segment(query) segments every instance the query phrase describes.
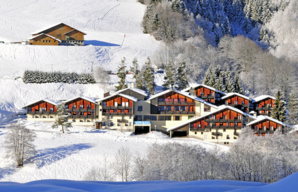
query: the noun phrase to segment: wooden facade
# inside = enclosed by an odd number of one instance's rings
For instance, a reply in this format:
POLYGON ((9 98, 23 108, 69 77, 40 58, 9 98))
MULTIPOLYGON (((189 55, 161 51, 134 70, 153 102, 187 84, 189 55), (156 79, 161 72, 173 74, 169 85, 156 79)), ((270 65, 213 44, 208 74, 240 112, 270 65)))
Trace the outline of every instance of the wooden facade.
POLYGON ((213 104, 217 104, 217 102, 224 94, 221 93, 215 90, 213 90, 209 88, 202 85, 195 87, 194 90, 193 89, 195 95, 200 98, 205 100, 205 101, 213 104))
MULTIPOLYGON (((84 45, 84 35, 86 35, 86 34, 74 28, 63 23, 59 24, 44 30, 37 33, 32 34, 33 37, 38 36, 42 34, 46 34, 62 41, 60 42, 56 41, 46 42, 46 39, 34 38, 32 38, 29 42, 29 44, 34 45, 68 45, 66 44, 75 45, 84 45)), ((46 35, 42 35, 43 38, 46 35)))
POLYGON ((102 101, 102 106, 103 110, 102 114, 105 115, 132 115, 133 113, 133 101, 124 97, 117 95, 115 96, 110 98, 102 101))
POLYGON ((243 123, 245 118, 242 114, 237 112, 230 109, 224 109, 224 110, 217 112, 198 120, 194 122, 190 123, 190 130, 193 131, 212 131, 212 129, 217 129, 215 130, 222 129, 236 129, 234 130, 240 129, 243 127, 243 123))
POLYGON ((27 106, 27 110, 28 114, 56 114, 57 112, 57 107, 54 105, 48 102, 43 101, 39 101, 41 102, 38 102, 29 106, 27 106))
POLYGON ((266 98, 266 99, 256 102, 255 103, 255 109, 257 113, 257 115, 262 115, 271 116, 271 113, 274 106, 275 100, 271 98, 266 98))
POLYGON ((264 120, 257 122, 249 126, 254 130, 256 135, 262 135, 264 136, 266 134, 273 134, 277 129, 282 132, 284 131, 284 126, 280 124, 275 122, 268 119, 264 119, 264 120))
POLYGON ((168 93, 167 93, 151 100, 151 114, 195 114, 195 100, 191 98, 173 91, 168 93))
POLYGON ((239 109, 244 112, 249 113, 250 105, 250 101, 247 99, 238 95, 231 95, 231 96, 224 99, 223 100, 223 104, 227 105, 232 106, 239 109))
POLYGON ((94 119, 95 117, 95 103, 88 101, 82 98, 78 98, 76 99, 75 99, 66 103, 65 105, 66 107, 66 111, 71 114, 70 115, 69 118, 73 118, 73 119, 77 118, 81 118, 85 119, 87 118, 94 119))
POLYGON ((44 34, 42 35, 41 35, 30 40, 29 43, 33 45, 59 45, 59 41, 57 39, 47 36, 44 34))

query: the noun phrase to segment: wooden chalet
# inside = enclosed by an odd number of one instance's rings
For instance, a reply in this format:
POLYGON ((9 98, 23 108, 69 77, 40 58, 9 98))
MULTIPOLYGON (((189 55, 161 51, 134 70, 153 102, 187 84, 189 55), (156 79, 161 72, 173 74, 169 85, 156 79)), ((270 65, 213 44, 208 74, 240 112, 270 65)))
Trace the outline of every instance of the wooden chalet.
POLYGON ((257 115, 262 115, 271 116, 272 111, 275 104, 275 102, 276 98, 268 95, 261 95, 263 96, 256 97, 254 100, 254 110, 256 111, 257 115))
POLYGON ((284 133, 285 129, 285 127, 292 127, 282 122, 270 117, 266 116, 258 116, 257 119, 246 125, 252 128, 255 132, 256 135, 260 135, 264 136, 266 134, 272 134, 277 130, 278 130, 282 133, 284 133))
POLYGON ((29 39, 29 44, 32 45, 84 45, 84 35, 86 35, 87 34, 83 32, 70 26, 63 23, 59 23, 59 24, 46 28, 37 32, 32 33, 32 38, 29 39))
POLYGON ((181 93, 172 90, 168 90, 166 91, 161 93, 154 96, 150 98, 151 105, 150 112, 152 114, 195 114, 195 99, 191 97, 181 93))
POLYGON ((200 84, 193 86, 189 88, 183 90, 184 92, 188 92, 193 95, 198 97, 206 101, 207 102, 214 104, 218 104, 218 101, 220 101, 220 98, 226 95, 225 93, 215 89, 212 87, 203 84, 200 84))
POLYGON ((23 107, 27 110, 27 117, 30 118, 49 118, 53 119, 57 113, 57 105, 59 105, 55 102, 50 100, 44 99, 45 100, 40 100, 29 104, 23 107))
POLYGON ((102 101, 101 99, 102 111, 102 115, 106 116, 109 115, 123 116, 128 115, 133 115, 133 103, 138 100, 137 99, 133 97, 119 93, 105 98, 102 101))
POLYGON ((65 101, 65 109, 69 114, 68 119, 70 119, 74 122, 93 122, 96 117, 96 109, 95 104, 97 103, 93 100, 89 98, 85 97, 75 97, 75 98, 65 101))
POLYGON ((229 93, 225 96, 221 98, 222 102, 221 103, 225 105, 231 106, 237 108, 246 113, 249 113, 250 110, 253 109, 252 101, 253 100, 243 95, 236 93, 229 93))
POLYGON ((193 118, 188 121, 175 126, 167 130, 171 136, 175 134, 175 131, 183 130, 188 130, 188 136, 204 140, 208 140, 211 142, 215 142, 227 144, 232 141, 236 140, 240 134, 241 130, 246 124, 249 119, 254 117, 247 114, 236 108, 229 106, 220 106, 218 110, 214 112, 208 113, 202 116, 193 118))

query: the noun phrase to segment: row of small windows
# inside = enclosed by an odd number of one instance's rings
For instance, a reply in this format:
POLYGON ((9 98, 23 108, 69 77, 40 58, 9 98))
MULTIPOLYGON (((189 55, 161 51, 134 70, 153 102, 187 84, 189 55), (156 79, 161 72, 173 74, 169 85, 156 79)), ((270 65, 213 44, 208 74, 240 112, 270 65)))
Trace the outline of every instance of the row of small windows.
POLYGON ((179 121, 181 120, 181 116, 155 116, 146 115, 144 116, 139 115, 135 116, 134 120, 137 121, 158 121, 156 120, 163 121, 171 121, 173 119, 175 121, 179 121))

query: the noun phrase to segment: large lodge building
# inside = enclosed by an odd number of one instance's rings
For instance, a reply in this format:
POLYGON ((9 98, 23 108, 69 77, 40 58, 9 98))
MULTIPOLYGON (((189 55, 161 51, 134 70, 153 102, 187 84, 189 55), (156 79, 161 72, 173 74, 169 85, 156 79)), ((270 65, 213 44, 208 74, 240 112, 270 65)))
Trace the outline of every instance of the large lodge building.
MULTIPOLYGON (((146 133, 152 130, 157 130, 168 134, 172 137, 179 136, 186 136, 206 141, 227 144, 231 143, 237 140, 242 129, 247 126, 254 130, 256 135, 272 134, 276 130, 283 132, 288 125, 270 117, 275 98, 267 95, 262 96, 252 99, 237 93, 224 93, 205 85, 201 84, 181 91, 171 90, 167 90, 150 97, 144 91, 134 88, 129 88, 121 90, 111 95, 106 94, 104 98, 97 100, 85 97, 78 97, 62 102, 65 106, 65 113, 68 114, 68 121, 76 125, 94 126, 98 129, 102 128, 106 128, 122 130, 129 130, 137 133, 146 133)), ((53 122, 57 114, 57 107, 58 103, 45 99, 26 105, 27 113, 27 119, 31 120, 53 122)))

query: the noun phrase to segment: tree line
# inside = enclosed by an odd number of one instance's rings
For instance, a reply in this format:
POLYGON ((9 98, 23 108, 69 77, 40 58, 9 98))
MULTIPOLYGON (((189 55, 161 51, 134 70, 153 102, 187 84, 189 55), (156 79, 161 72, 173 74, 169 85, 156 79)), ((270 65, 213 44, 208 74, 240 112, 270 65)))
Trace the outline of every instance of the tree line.
POLYGON ((70 73, 56 72, 50 72, 34 71, 26 70, 24 73, 23 78, 23 82, 27 84, 28 83, 35 83, 39 84, 44 83, 59 83, 78 84, 92 84, 96 83, 96 82, 92 74, 86 73, 79 74, 74 72, 70 73))

